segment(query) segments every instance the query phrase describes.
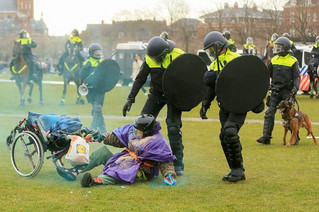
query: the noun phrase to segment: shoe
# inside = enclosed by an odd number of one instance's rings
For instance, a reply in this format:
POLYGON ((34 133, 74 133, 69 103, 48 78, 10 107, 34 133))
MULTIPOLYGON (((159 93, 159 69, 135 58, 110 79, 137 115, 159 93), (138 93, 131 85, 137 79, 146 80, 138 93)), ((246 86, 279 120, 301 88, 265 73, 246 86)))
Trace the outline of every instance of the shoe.
POLYGON ((222 178, 223 181, 235 182, 247 179, 245 178, 245 174, 243 169, 233 169, 233 170, 222 178))
POLYGON ((184 175, 184 171, 182 166, 176 166, 174 167, 175 171, 175 172, 177 176, 181 176, 184 175))
POLYGON ((266 137, 262 136, 261 137, 257 139, 257 142, 267 145, 270 145, 270 142, 271 138, 266 137))
POLYGON ((92 175, 91 174, 87 172, 87 173, 84 174, 81 181, 81 186, 84 187, 89 187, 97 185, 103 185, 103 183, 101 179, 101 178, 98 177, 92 178, 92 175))
POLYGON ((72 173, 71 169, 67 169, 60 166, 57 166, 56 168, 59 175, 65 179, 69 181, 74 181, 76 180, 76 176, 72 173))

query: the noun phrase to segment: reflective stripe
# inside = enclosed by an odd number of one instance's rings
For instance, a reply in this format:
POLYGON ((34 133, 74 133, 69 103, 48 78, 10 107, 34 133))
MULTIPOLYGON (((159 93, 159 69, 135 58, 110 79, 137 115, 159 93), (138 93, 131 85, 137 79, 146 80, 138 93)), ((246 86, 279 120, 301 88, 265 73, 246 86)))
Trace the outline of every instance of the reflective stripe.
POLYGON ((90 63, 92 67, 96 67, 104 60, 100 58, 101 59, 95 59, 91 57, 83 63, 84 65, 88 62, 90 62, 90 63))
POLYGON ((172 52, 168 53, 165 57, 164 61, 160 64, 155 61, 147 55, 146 55, 145 59, 147 64, 150 68, 162 68, 166 69, 172 61, 178 57, 179 56, 185 53, 184 51, 178 48, 174 48, 172 52))
POLYGON ((18 71, 16 71, 14 66, 12 66, 12 70, 15 74, 19 74, 27 68, 27 65, 25 65, 18 71))
POLYGON ((298 61, 297 59, 290 54, 285 55, 287 56, 281 56, 277 55, 274 57, 273 57, 271 61, 272 65, 279 65, 284 66, 291 67, 295 64, 294 63, 298 61))
MULTIPOLYGON (((227 63, 237 57, 241 56, 240 54, 233 52, 228 49, 227 49, 226 53, 218 56, 218 58, 220 65, 220 71, 224 66, 226 61, 226 63, 227 63)), ((217 60, 216 58, 210 65, 210 69, 214 71, 218 71, 217 60)))
POLYGON ((255 48, 255 45, 253 44, 244 44, 244 48, 246 48, 246 49, 250 47, 255 48))
POLYGON ((69 37, 68 39, 71 41, 77 42, 81 42, 83 40, 77 36, 73 36, 75 37, 69 37))
POLYGON ((17 39, 16 41, 21 43, 21 45, 31 44, 32 43, 32 39, 30 38, 19 38, 21 39, 17 39))
POLYGON ((77 64, 76 64, 70 69, 65 61, 64 65, 68 71, 72 71, 79 65, 77 64))

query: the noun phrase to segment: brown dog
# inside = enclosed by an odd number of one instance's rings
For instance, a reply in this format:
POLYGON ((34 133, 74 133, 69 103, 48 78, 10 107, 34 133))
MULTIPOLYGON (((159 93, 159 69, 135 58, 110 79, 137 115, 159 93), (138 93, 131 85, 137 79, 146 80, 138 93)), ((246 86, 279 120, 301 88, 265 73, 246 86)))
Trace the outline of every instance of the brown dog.
POLYGON ((297 111, 294 107, 292 102, 287 100, 282 100, 279 104, 277 108, 279 111, 283 119, 284 133, 283 140, 283 144, 287 146, 290 146, 296 143, 297 139, 297 134, 299 130, 301 127, 305 127, 308 132, 308 136, 310 133, 316 145, 317 141, 314 135, 312 125, 308 116, 305 112, 297 111), (286 136, 289 129, 292 135, 288 143, 286 145, 286 136))

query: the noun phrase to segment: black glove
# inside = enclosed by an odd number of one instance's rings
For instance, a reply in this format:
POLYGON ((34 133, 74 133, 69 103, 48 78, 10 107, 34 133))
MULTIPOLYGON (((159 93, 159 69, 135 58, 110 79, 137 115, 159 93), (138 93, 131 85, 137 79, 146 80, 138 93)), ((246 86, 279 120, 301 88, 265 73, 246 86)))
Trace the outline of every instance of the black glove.
POLYGON ((259 105, 252 110, 253 113, 260 113, 264 110, 265 106, 264 101, 263 100, 259 105))
POLYGON ((124 118, 126 116, 126 112, 129 112, 133 102, 130 100, 128 100, 123 107, 123 110, 122 110, 124 118))
POLYGON ((206 115, 206 113, 209 108, 207 107, 202 105, 201 109, 200 110, 200 117, 203 119, 208 119, 206 115))

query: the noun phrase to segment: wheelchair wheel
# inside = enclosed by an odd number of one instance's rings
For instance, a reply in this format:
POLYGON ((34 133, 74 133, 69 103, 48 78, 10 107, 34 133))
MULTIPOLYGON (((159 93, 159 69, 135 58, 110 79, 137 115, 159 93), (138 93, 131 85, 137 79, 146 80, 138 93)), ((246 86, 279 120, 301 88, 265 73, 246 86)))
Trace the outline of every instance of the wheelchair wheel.
POLYGON ((28 131, 24 131, 17 135, 17 136, 13 142, 11 150, 11 161, 13 166, 15 170, 20 176, 25 177, 32 177, 36 176, 39 172, 43 164, 44 156, 44 152, 42 144, 40 140, 37 135, 32 132, 28 131))

